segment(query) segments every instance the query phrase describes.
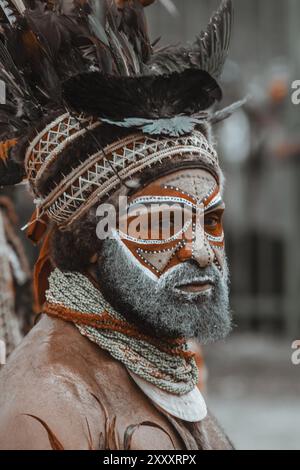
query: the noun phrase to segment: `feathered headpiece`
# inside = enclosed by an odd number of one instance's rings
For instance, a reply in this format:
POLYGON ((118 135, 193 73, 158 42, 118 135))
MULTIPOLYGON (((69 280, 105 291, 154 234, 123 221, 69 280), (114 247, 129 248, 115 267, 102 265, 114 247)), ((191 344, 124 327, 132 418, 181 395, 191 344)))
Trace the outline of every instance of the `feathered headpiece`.
POLYGON ((15 184, 27 179, 35 196, 40 213, 45 213, 62 228, 68 227, 94 204, 116 191, 120 185, 150 166, 159 165, 164 160, 179 156, 185 161, 204 162, 218 173, 217 154, 210 144, 207 133, 208 122, 217 118, 210 110, 213 104, 221 99, 222 93, 218 81, 228 52, 233 16, 231 0, 223 0, 219 9, 212 17, 206 31, 202 32, 193 44, 186 47, 168 47, 156 52, 149 39, 144 14, 144 6, 155 0, 0 0, 0 77, 6 88, 5 102, 0 105, 0 185, 15 184))

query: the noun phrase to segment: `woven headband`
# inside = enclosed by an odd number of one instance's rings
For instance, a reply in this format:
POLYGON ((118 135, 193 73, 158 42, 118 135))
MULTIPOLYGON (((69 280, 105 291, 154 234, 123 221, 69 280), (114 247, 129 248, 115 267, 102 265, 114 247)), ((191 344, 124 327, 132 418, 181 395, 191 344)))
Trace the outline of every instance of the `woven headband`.
POLYGON ((37 198, 37 204, 40 214, 47 214, 50 219, 56 222, 61 229, 65 229, 77 220, 95 204, 102 201, 118 189, 122 183, 132 178, 145 169, 161 163, 165 160, 179 155, 184 160, 199 158, 200 162, 219 171, 219 167, 217 153, 200 131, 194 131, 190 135, 179 137, 157 137, 145 135, 141 132, 137 132, 115 142, 96 152, 69 172, 46 197, 41 196, 37 188, 41 176, 58 159, 69 144, 101 125, 101 121, 79 115, 75 116, 65 113, 57 118, 35 137, 30 144, 26 153, 25 167, 28 179, 33 191, 37 198))

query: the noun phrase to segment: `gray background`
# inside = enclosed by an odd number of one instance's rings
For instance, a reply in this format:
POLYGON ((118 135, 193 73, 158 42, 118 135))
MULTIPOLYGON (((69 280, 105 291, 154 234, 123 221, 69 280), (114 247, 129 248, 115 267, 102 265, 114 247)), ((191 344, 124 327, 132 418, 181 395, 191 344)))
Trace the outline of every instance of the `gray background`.
MULTIPOLYGON (((222 343, 204 349, 208 372, 207 389, 207 401, 239 449, 300 449, 300 434, 298 425, 300 416, 300 368, 291 364, 291 343, 300 337, 299 307, 300 293, 299 207, 300 155, 299 131, 300 107, 291 104, 291 83, 300 78, 300 2, 296 0, 235 0, 235 24, 230 56, 223 78, 225 104, 252 92, 252 97, 244 112, 226 123, 226 131, 222 127, 215 130, 219 140, 219 154, 226 174, 227 184, 225 197, 227 205, 226 228, 228 253, 232 276, 232 303, 236 327, 233 335, 222 343), (273 94, 278 87, 284 91, 281 99, 275 100, 273 94)), ((179 14, 173 18, 159 3, 148 8, 152 39, 162 36, 160 45, 172 44, 193 39, 207 23, 210 15, 220 2, 213 0, 173 0, 179 14)))

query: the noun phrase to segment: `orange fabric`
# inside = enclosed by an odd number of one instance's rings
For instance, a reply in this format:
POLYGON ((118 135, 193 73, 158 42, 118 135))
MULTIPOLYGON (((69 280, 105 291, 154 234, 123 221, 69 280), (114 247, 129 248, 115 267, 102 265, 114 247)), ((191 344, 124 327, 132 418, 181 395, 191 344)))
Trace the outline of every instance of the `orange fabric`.
POLYGON ((46 215, 38 219, 38 211, 36 209, 31 218, 27 232, 27 236, 34 244, 38 244, 44 238, 43 244, 40 251, 39 256, 34 268, 33 284, 34 300, 34 309, 36 313, 40 313, 45 302, 45 293, 48 288, 48 279, 53 269, 53 266, 50 259, 50 251, 49 246, 53 229, 46 234, 48 227, 48 219, 46 215))
POLYGON ((16 139, 12 139, 12 140, 1 141, 0 144, 0 160, 5 161, 8 159, 9 151, 9 150, 17 144, 17 140, 16 139))
POLYGON ((85 313, 81 313, 67 308, 61 305, 52 304, 47 302, 43 308, 43 312, 50 316, 60 318, 66 321, 89 326, 100 330, 102 329, 116 331, 140 340, 143 340, 154 345, 159 349, 170 354, 188 359, 194 357, 194 353, 190 351, 183 351, 180 347, 185 341, 181 339, 175 339, 173 340, 166 338, 162 341, 140 333, 140 331, 135 326, 131 325, 125 321, 113 318, 109 313, 105 311, 100 315, 85 313), (166 347, 162 346, 166 343, 166 347))
POLYGON ((34 286, 33 284, 34 292, 34 308, 36 313, 40 313, 46 300, 45 293, 49 286, 48 278, 53 270, 53 266, 51 262, 50 255, 50 251, 49 246, 52 233, 52 229, 46 236, 43 243, 39 256, 34 268, 34 286))
POLYGON ((38 218, 38 210, 36 209, 33 213, 31 218, 29 222, 26 234, 29 239, 35 244, 37 244, 41 241, 45 234, 48 228, 48 218, 47 216, 43 216, 40 218, 38 218))

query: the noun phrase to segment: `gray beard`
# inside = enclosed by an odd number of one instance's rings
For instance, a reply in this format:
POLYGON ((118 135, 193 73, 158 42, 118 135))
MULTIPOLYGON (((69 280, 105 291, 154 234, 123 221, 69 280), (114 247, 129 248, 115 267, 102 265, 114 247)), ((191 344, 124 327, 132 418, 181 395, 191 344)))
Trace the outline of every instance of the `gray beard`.
POLYGON ((97 270, 97 277, 104 295, 111 305, 132 323, 138 326, 140 330, 151 335, 160 336, 176 337, 181 336, 187 339, 195 338, 203 345, 226 337, 231 330, 232 320, 229 304, 229 278, 227 262, 225 262, 222 274, 215 265, 202 269, 195 261, 187 261, 169 271, 157 280, 150 278, 145 271, 143 267, 136 264, 117 240, 108 239, 103 242, 97 270), (175 286, 198 281, 202 279, 208 279, 214 282, 213 289, 205 293, 194 294, 181 292, 175 289, 175 286))

